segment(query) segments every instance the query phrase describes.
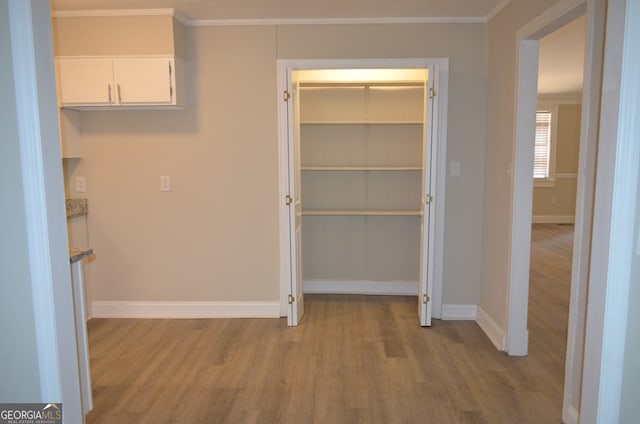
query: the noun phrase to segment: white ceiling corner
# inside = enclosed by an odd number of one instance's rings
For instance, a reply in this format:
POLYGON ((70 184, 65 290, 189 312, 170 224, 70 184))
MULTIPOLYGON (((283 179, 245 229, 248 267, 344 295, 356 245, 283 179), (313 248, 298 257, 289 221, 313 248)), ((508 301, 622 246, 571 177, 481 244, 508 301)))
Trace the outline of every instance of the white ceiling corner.
POLYGON ((495 16, 512 2, 512 0, 501 0, 494 8, 490 10, 486 17, 487 21, 491 21, 495 16))

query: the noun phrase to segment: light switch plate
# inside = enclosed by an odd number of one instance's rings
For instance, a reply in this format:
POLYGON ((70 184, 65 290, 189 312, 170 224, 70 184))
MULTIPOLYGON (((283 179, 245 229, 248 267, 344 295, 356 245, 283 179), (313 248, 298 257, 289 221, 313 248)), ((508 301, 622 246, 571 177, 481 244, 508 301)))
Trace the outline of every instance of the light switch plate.
POLYGON ((86 192, 86 178, 83 176, 78 176, 77 175, 75 183, 76 182, 75 186, 76 192, 81 193, 82 193, 86 192))
POLYGON ((171 180, 170 176, 161 176, 160 179, 160 191, 165 192, 170 192, 171 190, 171 180))

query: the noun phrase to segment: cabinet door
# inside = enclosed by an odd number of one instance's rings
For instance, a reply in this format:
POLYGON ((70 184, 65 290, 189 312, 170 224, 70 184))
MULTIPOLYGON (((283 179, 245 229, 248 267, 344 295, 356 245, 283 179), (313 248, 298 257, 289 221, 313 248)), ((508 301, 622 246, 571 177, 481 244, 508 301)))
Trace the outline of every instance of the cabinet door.
POLYGON ((117 102, 121 105, 175 104, 173 70, 173 63, 171 59, 165 58, 114 59, 114 76, 116 84, 117 102))
POLYGON ((62 106, 79 105, 108 105, 112 104, 114 97, 113 69, 112 60, 108 59, 58 59, 58 71, 60 102, 62 106))

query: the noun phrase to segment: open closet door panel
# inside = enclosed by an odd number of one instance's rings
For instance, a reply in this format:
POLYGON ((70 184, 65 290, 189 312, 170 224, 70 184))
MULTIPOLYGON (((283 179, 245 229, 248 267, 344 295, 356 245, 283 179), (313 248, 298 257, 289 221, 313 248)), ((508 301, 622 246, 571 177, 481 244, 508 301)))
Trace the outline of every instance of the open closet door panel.
POLYGON ((433 221, 432 205, 436 200, 432 194, 435 171, 435 160, 433 147, 434 116, 433 116, 435 96, 434 83, 434 67, 429 67, 427 71, 427 79, 425 83, 424 103, 425 107, 425 121, 423 126, 424 134, 423 170, 422 191, 420 238, 419 294, 418 301, 419 317, 421 326, 430 326, 432 313, 433 257, 433 221))
POLYGON ((291 72, 290 77, 288 105, 289 111, 289 168, 290 172, 289 185, 289 197, 287 201, 289 205, 291 257, 291 289, 288 299, 289 304, 288 319, 288 325, 297 326, 304 313, 304 298, 302 264, 302 212, 301 173, 300 126, 299 85, 296 72, 291 72))

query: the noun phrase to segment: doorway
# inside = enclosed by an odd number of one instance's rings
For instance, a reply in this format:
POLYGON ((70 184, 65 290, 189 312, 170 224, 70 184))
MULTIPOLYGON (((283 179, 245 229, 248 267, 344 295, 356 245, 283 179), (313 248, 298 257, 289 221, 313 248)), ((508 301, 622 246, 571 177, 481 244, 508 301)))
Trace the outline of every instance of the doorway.
MULTIPOLYGON (((547 156, 547 161, 539 161, 533 174, 539 176, 534 181, 532 210, 533 216, 529 298, 528 311, 529 349, 531 353, 543 351, 549 355, 547 367, 560 377, 566 362, 572 362, 575 355, 565 356, 568 346, 569 311, 570 307, 573 241, 580 146, 580 135, 586 25, 586 18, 584 14, 540 39, 538 87, 538 106, 536 131, 538 143, 536 150, 538 158, 547 156), (550 148, 547 153, 543 146, 548 139, 550 148), (545 132, 545 118, 551 118, 549 123, 545 132), (544 318, 539 314, 544 310, 544 318)), ((562 386, 573 387, 580 385, 580 374, 572 371, 562 386)), ((574 423, 577 419, 577 410, 573 408, 564 412, 566 421, 574 423)), ((572 396, 578 396, 573 389, 567 392, 572 396)))
POLYGON ((532 203, 533 135, 535 131, 538 59, 538 45, 541 38, 586 13, 587 22, 581 119, 580 154, 578 166, 574 245, 572 265, 563 411, 563 422, 577 422, 577 393, 580 389, 584 323, 586 300, 586 290, 591 242, 591 224, 593 213, 593 202, 598 113, 599 109, 602 41, 598 36, 603 15, 598 8, 587 8, 586 1, 573 2, 561 2, 519 30, 517 34, 517 58, 515 132, 515 147, 513 159, 513 178, 511 198, 511 224, 507 343, 506 348, 508 354, 518 356, 526 355, 528 351, 527 312, 529 282, 532 203))
MULTIPOLYGON (((278 78, 283 101, 279 103, 280 185, 281 205, 280 216, 281 290, 281 316, 287 316, 289 325, 297 325, 304 312, 304 290, 345 293, 383 293, 391 287, 401 287, 402 294, 411 289, 411 281, 396 281, 396 285, 376 284, 376 280, 393 280, 379 277, 384 265, 375 270, 377 263, 390 258, 386 238, 394 238, 401 244, 402 260, 415 259, 413 294, 418 294, 418 309, 421 325, 429 326, 432 316, 439 317, 441 306, 442 276, 442 241, 444 206, 446 91, 448 60, 328 60, 279 61, 278 78), (339 278, 317 279, 327 262, 331 262, 330 277, 349 275, 349 281, 339 278), (304 245, 309 250, 316 250, 316 259, 306 256, 307 274, 303 274, 304 245), (417 146, 417 152, 396 147, 403 144, 417 146), (352 255, 345 251, 345 240, 351 245, 352 255), (378 276, 369 281, 366 277, 378 271, 378 276), (391 147, 388 140, 396 140, 399 144, 391 147)), ((398 280, 407 280, 406 273, 398 280)))

